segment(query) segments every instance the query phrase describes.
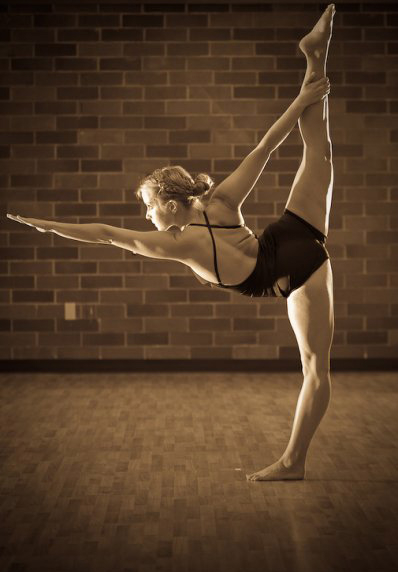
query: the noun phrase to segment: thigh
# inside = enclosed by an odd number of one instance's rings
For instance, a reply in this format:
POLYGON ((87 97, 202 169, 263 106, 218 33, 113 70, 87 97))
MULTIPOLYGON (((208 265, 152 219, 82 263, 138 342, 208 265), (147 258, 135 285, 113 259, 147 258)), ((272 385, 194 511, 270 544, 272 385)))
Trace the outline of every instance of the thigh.
POLYGON ((309 278, 301 287, 291 293, 287 300, 288 313, 289 319, 298 343, 304 376, 309 369, 320 372, 329 371, 330 363, 330 351, 334 329, 333 294, 333 279, 330 259, 327 259, 309 278))
POLYGON ((333 182, 334 176, 332 158, 305 147, 302 161, 296 175, 286 204, 286 208, 299 215, 327 236, 329 228, 329 221, 333 189, 333 182))

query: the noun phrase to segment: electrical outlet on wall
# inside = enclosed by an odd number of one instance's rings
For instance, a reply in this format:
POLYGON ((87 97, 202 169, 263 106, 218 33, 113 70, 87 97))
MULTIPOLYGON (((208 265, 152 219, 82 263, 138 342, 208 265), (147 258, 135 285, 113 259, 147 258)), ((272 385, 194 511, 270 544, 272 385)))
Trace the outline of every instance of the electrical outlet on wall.
POLYGON ((76 318, 76 303, 71 302, 73 303, 65 303, 64 308, 64 314, 65 320, 75 320, 76 318))

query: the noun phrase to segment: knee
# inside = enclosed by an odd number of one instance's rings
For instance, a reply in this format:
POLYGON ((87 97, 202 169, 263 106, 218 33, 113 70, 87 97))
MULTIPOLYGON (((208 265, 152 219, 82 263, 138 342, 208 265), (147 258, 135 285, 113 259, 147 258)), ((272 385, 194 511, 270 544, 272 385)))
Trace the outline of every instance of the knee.
POLYGON ((315 384, 319 384, 330 383, 330 360, 328 356, 324 357, 321 357, 317 354, 313 353, 306 356, 302 361, 302 371, 304 377, 313 379, 315 384))
POLYGON ((323 146, 324 160, 328 162, 331 162, 332 160, 332 144, 330 140, 328 139, 327 139, 323 146))

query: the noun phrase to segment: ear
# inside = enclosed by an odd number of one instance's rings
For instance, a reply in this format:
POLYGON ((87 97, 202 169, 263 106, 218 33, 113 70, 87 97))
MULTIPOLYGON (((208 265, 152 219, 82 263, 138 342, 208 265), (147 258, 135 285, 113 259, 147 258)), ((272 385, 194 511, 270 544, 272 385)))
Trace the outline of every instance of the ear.
POLYGON ((167 204, 167 209, 170 210, 174 215, 177 211, 177 202, 173 200, 169 200, 167 204))

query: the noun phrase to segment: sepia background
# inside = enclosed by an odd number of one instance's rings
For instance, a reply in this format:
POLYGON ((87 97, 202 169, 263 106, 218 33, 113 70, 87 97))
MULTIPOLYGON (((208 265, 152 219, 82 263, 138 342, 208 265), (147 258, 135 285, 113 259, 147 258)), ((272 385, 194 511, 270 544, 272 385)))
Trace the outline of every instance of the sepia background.
MULTIPOLYGON (((0 183, 1 187, 0 260, 0 360, 86 359, 139 360, 299 360, 297 345, 287 317, 285 299, 253 299, 201 285, 186 266, 176 262, 150 259, 108 246, 86 244, 34 231, 5 218, 6 213, 75 223, 98 222, 140 230, 153 230, 134 194, 139 177, 165 165, 181 165, 194 174, 207 171, 218 183, 235 169, 298 94, 305 70, 305 61, 297 42, 313 25, 326 5, 312 2, 194 2, 11 2, 0 4, 0 183)), ((351 358, 356 360, 397 357, 398 335, 398 112, 397 93, 398 73, 397 8, 394 3, 338 2, 328 63, 331 92, 329 99, 335 182, 328 246, 334 271, 335 331, 331 359, 351 358)), ((242 211, 247 225, 256 233, 281 215, 302 156, 302 140, 297 126, 270 160, 242 211)))

